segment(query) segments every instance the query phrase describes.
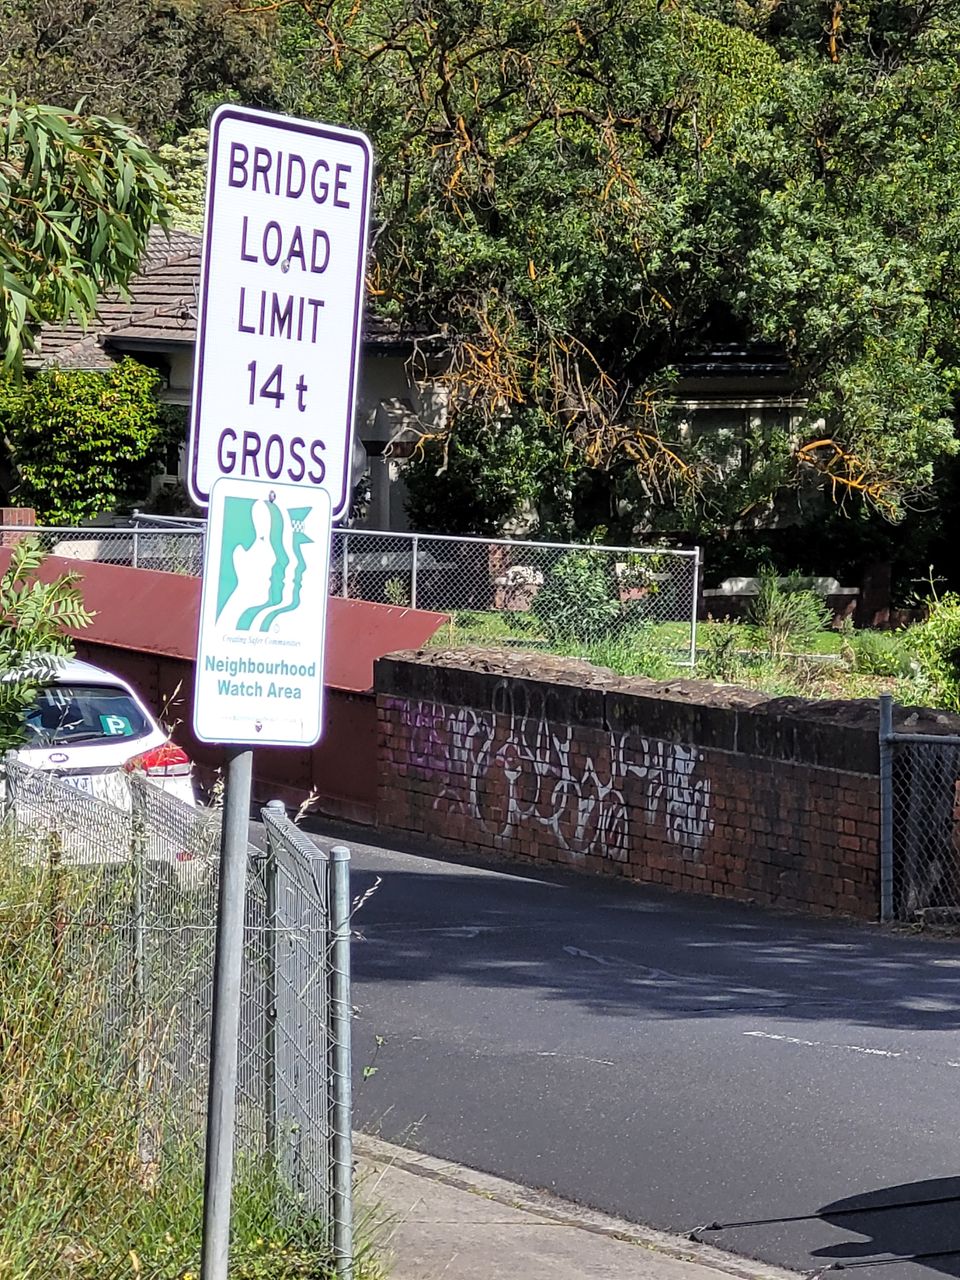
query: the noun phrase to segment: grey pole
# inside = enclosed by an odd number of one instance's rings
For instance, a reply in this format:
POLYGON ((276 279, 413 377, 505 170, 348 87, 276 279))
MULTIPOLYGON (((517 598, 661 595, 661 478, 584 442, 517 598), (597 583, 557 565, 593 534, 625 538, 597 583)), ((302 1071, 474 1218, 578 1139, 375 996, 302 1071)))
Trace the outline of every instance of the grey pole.
POLYGON ((700 588, 701 564, 702 549, 696 546, 693 563, 694 568, 692 592, 693 593, 691 624, 690 649, 690 667, 695 670, 697 658, 697 634, 700 588))
POLYGON ((353 1233, 352 1188, 353 1171, 352 1132, 351 1026, 352 1018, 350 970, 350 852, 345 846, 334 846, 330 851, 332 926, 331 1020, 332 1134, 333 1176, 332 1200, 333 1246, 334 1261, 338 1280, 353 1280, 353 1233))
POLYGON ((880 921, 886 923, 892 921, 894 916, 893 885, 894 878, 892 748, 893 722, 893 699, 891 694, 880 694, 879 703, 880 861, 880 921))
MULTIPOLYGON (((279 1166, 278 1068, 277 1059, 278 935, 279 924, 278 871, 274 837, 269 823, 264 823, 267 851, 267 857, 264 867, 264 883, 266 903, 267 928, 266 939, 264 1081, 266 1116, 265 1128, 266 1148, 274 1172, 279 1166)), ((286 819, 286 808, 282 801, 272 800, 264 808, 281 820, 286 819)))
POLYGON ((411 592, 410 606, 414 609, 417 609, 418 581, 418 566, 419 540, 418 535, 414 534, 412 540, 411 592))
POLYGON ((227 1280, 228 1275, 240 1010, 248 836, 252 779, 253 751, 248 747, 231 748, 226 767, 226 783, 221 850, 217 930, 215 958, 205 1160, 201 1280, 227 1280))

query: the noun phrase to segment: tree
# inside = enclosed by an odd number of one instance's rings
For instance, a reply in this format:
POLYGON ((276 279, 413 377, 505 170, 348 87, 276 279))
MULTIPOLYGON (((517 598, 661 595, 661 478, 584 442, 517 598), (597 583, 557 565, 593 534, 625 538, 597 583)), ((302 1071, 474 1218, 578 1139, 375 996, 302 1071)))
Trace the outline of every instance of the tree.
POLYGON ((71 108, 81 101, 86 112, 122 118, 137 133, 154 143, 171 140, 205 122, 211 108, 225 96, 265 107, 273 104, 276 72, 272 51, 273 18, 269 13, 259 16, 240 0, 5 0, 0 17, 0 60, 4 81, 25 99, 71 108))
POLYGON ((23 384, 9 380, 0 389, 0 421, 14 468, 17 502, 35 507, 41 519, 56 524, 77 524, 113 509, 124 499, 139 496, 144 478, 144 465, 161 440, 163 429, 159 404, 154 393, 160 379, 155 372, 127 357, 107 372, 43 369, 23 384))
POLYGON ((348 121, 370 132, 379 160, 370 292, 378 308, 448 339, 452 429, 465 414, 499 432, 518 409, 539 414, 562 439, 570 464, 604 476, 611 510, 632 506, 630 521, 644 523, 691 491, 723 519, 761 512, 786 491, 807 508, 812 490, 842 501, 852 496, 896 520, 931 483, 937 462, 953 450, 957 381, 958 233, 960 28, 956 0, 852 0, 844 5, 800 0, 611 0, 543 6, 536 0, 426 0, 412 8, 401 0, 329 0, 280 6, 287 56, 303 70, 285 81, 293 109, 348 121), (670 406, 675 367, 685 353, 719 339, 773 341, 789 354, 801 404, 796 432, 758 443, 750 466, 732 475, 716 442, 685 440, 670 406))
POLYGON ((39 576, 45 556, 36 539, 24 538, 13 547, 8 566, 0 578, 0 753, 15 747, 24 739, 24 713, 33 700, 39 687, 52 673, 57 660, 72 657, 74 649, 67 631, 83 629, 91 623, 92 615, 85 609, 75 574, 66 574, 45 583, 39 576))
POLYGON ((98 293, 123 286, 139 263, 151 225, 166 222, 164 174, 147 149, 125 126, 114 121, 20 101, 11 95, 0 96, 0 344, 5 368, 17 370, 38 326, 44 321, 72 319, 84 325, 93 317, 98 293))

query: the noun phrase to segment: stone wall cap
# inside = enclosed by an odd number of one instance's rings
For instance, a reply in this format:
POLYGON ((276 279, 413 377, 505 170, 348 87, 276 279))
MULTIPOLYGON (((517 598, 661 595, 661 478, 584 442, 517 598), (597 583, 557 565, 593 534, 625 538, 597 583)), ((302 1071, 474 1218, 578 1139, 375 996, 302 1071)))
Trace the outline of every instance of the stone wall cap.
MULTIPOLYGON (((657 681, 641 676, 626 677, 582 659, 477 645, 454 647, 431 647, 395 652, 382 660, 464 670, 505 678, 509 677, 583 688, 597 688, 627 697, 633 696, 808 722, 833 724, 848 728, 877 731, 879 715, 876 698, 815 700, 796 697, 776 697, 754 690, 685 677, 657 681)), ((927 708, 896 705, 894 717, 895 727, 905 732, 960 736, 960 715, 927 708)))

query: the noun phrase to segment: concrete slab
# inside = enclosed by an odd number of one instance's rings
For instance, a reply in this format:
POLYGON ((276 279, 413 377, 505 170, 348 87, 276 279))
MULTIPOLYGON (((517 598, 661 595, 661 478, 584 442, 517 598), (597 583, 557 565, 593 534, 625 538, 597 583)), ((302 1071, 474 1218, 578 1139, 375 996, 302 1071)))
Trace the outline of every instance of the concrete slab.
POLYGON ((357 1134, 359 1181, 357 1212, 362 1234, 371 1239, 385 1261, 391 1280, 553 1280, 730 1280, 796 1280, 796 1274, 753 1263, 693 1242, 637 1226, 476 1171, 357 1134))

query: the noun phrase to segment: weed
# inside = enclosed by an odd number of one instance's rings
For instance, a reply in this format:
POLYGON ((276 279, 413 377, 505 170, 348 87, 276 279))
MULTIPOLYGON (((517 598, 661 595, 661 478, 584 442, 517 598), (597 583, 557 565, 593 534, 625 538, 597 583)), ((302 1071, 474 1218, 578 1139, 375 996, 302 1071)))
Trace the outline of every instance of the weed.
POLYGON ((853 669, 860 674, 889 677, 907 677, 918 673, 919 665, 913 651, 914 645, 908 640, 906 632, 874 631, 866 630, 853 634, 849 639, 853 660, 853 669))
POLYGON ((812 649, 818 635, 829 623, 831 614, 821 597, 816 592, 800 587, 795 579, 782 584, 773 570, 767 569, 760 576, 758 593, 750 608, 749 619, 759 642, 768 652, 772 661, 779 662, 789 653, 802 653, 812 649))

